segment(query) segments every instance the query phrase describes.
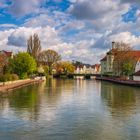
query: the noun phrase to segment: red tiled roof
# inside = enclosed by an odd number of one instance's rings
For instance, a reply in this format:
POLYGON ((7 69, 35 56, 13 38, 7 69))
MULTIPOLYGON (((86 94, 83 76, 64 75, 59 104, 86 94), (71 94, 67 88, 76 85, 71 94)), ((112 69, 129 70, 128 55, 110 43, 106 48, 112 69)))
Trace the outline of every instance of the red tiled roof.
POLYGON ((1 51, 0 52, 3 52, 7 57, 11 57, 12 56, 12 52, 4 51, 5 50, 1 51))
POLYGON ((5 53, 7 57, 11 57, 12 56, 12 52, 4 51, 4 53, 5 53))
POLYGON ((135 57, 140 58, 140 51, 138 50, 134 51, 130 51, 131 54, 135 57))
MULTIPOLYGON (((131 55, 136 58, 138 58, 136 59, 140 58, 140 50, 136 50, 128 52, 131 54, 129 55, 131 55)), ((104 58, 99 61, 106 61, 107 60, 107 56, 104 57, 104 58)), ((108 53, 112 51, 110 49, 110 51, 108 53)))

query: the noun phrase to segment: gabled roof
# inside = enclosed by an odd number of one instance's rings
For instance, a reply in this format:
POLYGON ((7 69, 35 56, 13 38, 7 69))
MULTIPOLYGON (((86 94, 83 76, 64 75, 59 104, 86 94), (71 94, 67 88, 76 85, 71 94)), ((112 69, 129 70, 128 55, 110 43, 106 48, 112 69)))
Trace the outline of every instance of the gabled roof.
POLYGON ((131 54, 135 57, 140 58, 140 51, 138 50, 134 51, 130 51, 130 55, 131 54))
MULTIPOLYGON (((140 58, 140 50, 136 50, 127 52, 128 53, 132 56, 138 59, 140 58)), ((102 61, 106 61, 107 59, 107 55, 103 58, 104 59, 99 60, 102 61)), ((111 51, 107 52, 107 53, 108 54, 112 53, 110 52, 114 50, 109 50, 111 51)), ((114 53, 113 51, 112 54, 114 53)))
POLYGON ((99 61, 106 61, 107 60, 107 56, 104 57, 104 58, 99 61))
POLYGON ((4 53, 7 57, 11 57, 12 56, 12 52, 7 51, 3 50, 1 51, 0 52, 0 53, 4 53))

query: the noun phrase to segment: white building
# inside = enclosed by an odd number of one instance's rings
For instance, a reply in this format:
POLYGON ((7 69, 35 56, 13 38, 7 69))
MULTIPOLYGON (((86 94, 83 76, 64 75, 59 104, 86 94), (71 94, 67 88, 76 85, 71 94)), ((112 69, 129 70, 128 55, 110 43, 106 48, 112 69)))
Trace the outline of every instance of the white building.
POLYGON ((140 81, 140 59, 139 59, 136 64, 134 76, 133 74, 133 80, 140 81))
MULTIPOLYGON (((120 75, 120 73, 114 71, 114 67, 113 69, 114 63, 113 65, 114 61, 114 54, 113 50, 115 47, 115 42, 112 42, 112 46, 111 50, 107 52, 105 57, 99 61, 101 61, 101 74, 107 74, 111 73, 113 74, 120 75)), ((131 55, 136 59, 134 59, 136 62, 134 74, 135 73, 139 71, 140 71, 140 51, 138 50, 133 50, 135 51, 131 51, 130 50, 129 55, 131 55)), ((139 75, 135 75, 134 78, 134 79, 138 79, 139 78, 135 78, 139 75)))
POLYGON ((104 58, 100 60, 101 64, 101 74, 112 73, 113 71, 113 66, 114 56, 112 52, 113 48, 114 48, 115 42, 112 42, 112 49, 106 53, 106 56, 104 58))
POLYGON ((75 73, 78 74, 100 74, 101 69, 100 64, 96 64, 92 66, 81 65, 77 67, 76 68, 75 73))

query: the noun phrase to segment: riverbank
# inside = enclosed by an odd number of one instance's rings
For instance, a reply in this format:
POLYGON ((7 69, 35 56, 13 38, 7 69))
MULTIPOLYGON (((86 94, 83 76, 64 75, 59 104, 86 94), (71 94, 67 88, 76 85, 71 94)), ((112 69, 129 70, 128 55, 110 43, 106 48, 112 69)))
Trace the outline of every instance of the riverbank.
POLYGON ((25 86, 32 84, 39 83, 45 80, 37 79, 26 79, 24 80, 20 80, 14 81, 4 82, 0 83, 0 93, 4 93, 9 91, 12 90, 25 86))
POLYGON ((106 81, 115 83, 125 85, 131 86, 140 87, 140 81, 128 80, 117 78, 101 77, 96 77, 96 80, 106 81))

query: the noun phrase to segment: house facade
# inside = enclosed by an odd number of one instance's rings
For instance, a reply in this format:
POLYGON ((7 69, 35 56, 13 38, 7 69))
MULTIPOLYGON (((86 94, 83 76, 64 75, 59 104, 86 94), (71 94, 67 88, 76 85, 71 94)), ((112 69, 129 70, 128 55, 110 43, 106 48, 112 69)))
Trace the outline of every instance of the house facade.
MULTIPOLYGON (((104 58, 100 60, 101 64, 101 74, 107 74, 111 73, 115 75, 120 75, 120 73, 115 71, 115 68, 113 67, 116 67, 114 61, 114 54, 115 56, 114 50, 115 46, 115 42, 112 42, 112 48, 107 52, 105 57, 104 58)), ((128 52, 127 52, 129 56, 132 56, 130 57, 134 58, 134 65, 133 63, 134 67, 134 73, 138 72, 140 69, 140 50, 133 50, 128 52)), ((138 73, 137 74, 138 76, 138 73)))
POLYGON ((139 59, 136 64, 135 68, 135 72, 133 76, 133 80, 138 81, 140 81, 140 59, 139 59))
POLYGON ((105 57, 104 58, 100 60, 101 64, 101 74, 113 73, 111 72, 113 72, 113 68, 114 56, 112 51, 115 45, 115 42, 112 42, 112 49, 107 52, 105 57))
POLYGON ((96 65, 89 66, 83 65, 77 66, 74 73, 77 74, 100 74, 101 70, 101 68, 100 64, 94 64, 96 65))
POLYGON ((0 62, 1 60, 0 65, 0 73, 3 73, 3 70, 4 68, 8 63, 9 58, 12 58, 13 57, 13 53, 11 52, 2 50, 1 52, 0 50, 0 62))

